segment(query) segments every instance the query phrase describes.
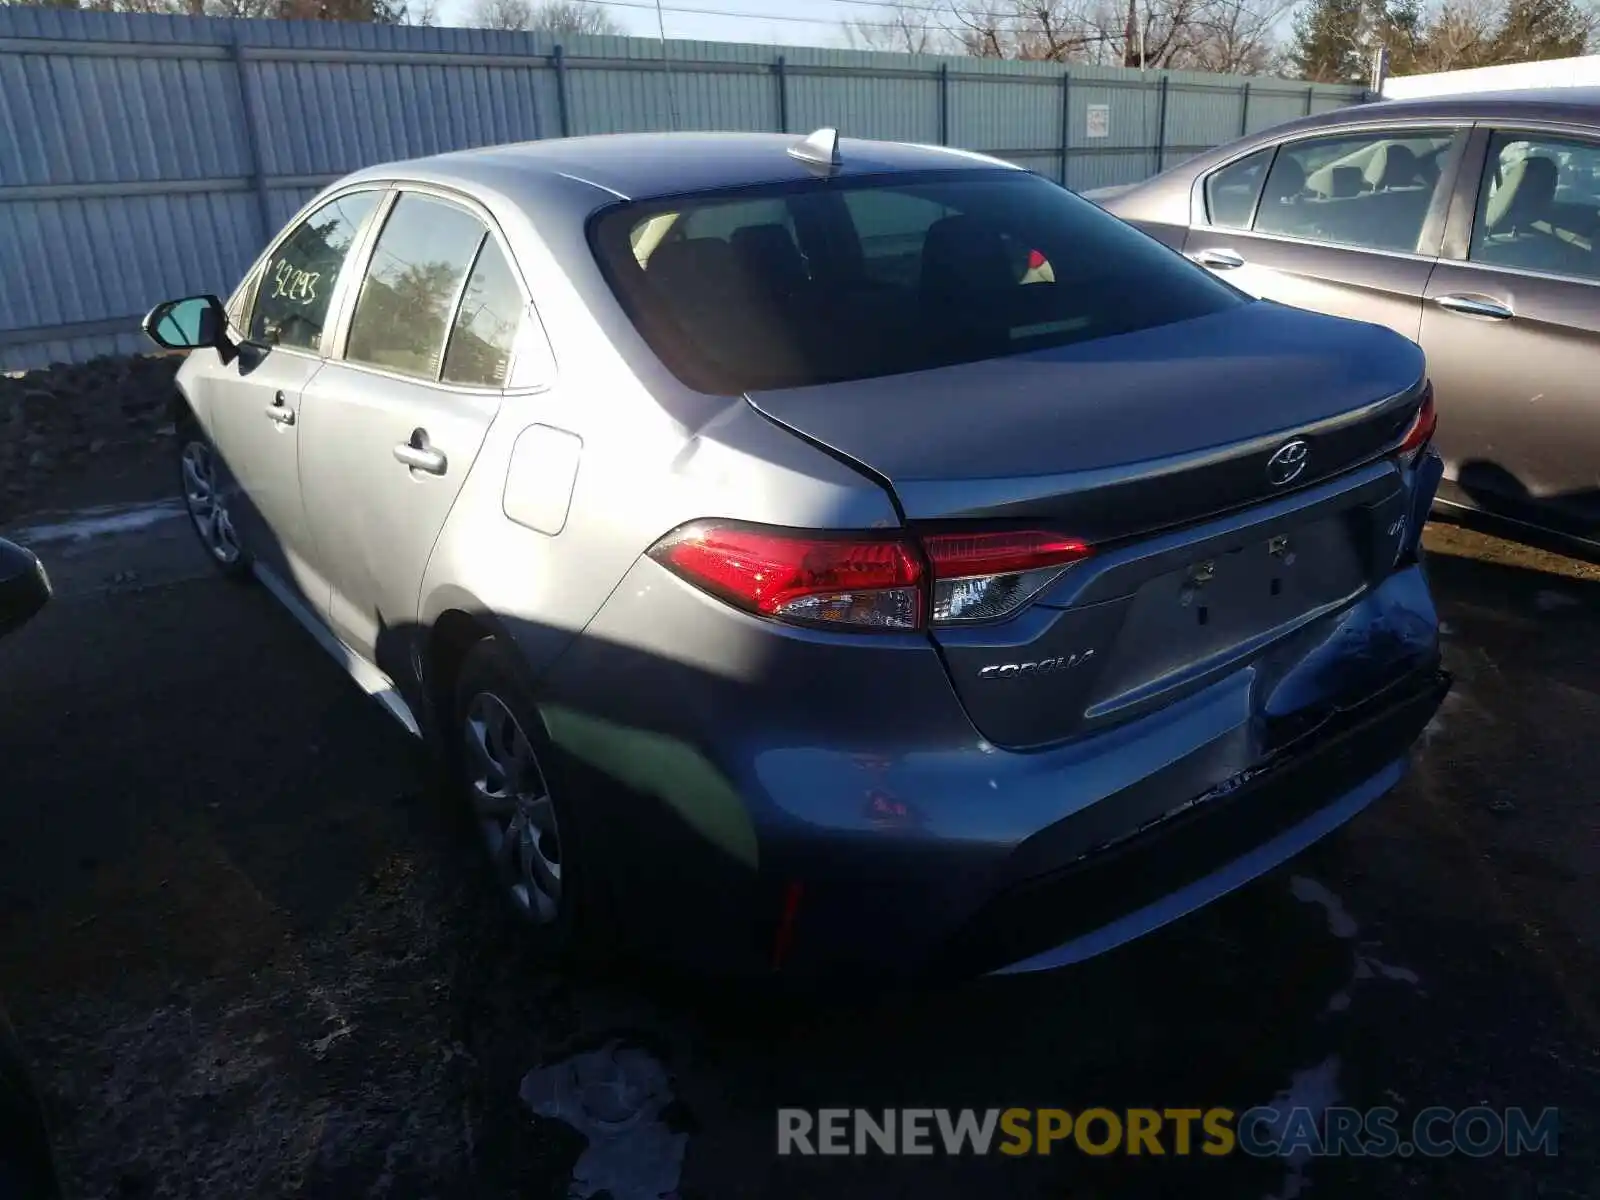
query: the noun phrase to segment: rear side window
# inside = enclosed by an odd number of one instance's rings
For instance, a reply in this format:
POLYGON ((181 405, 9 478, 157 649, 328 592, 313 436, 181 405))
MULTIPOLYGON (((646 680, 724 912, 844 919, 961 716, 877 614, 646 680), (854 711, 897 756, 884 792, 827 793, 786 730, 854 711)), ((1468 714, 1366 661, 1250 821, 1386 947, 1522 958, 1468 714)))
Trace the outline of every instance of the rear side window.
POLYGON ((428 380, 438 379, 446 339, 463 285, 487 233, 484 224, 460 207, 422 195, 406 193, 394 204, 380 233, 354 310, 345 359, 428 380))
POLYGON ((1311 139, 1281 146, 1268 174, 1254 230, 1355 248, 1416 252, 1446 158, 1456 137, 1452 130, 1430 132, 1380 132, 1311 139))
POLYGON ((962 171, 838 180, 618 206, 603 213, 590 230, 597 257, 617 296, 657 355, 691 387, 728 394, 896 374, 1038 350, 1202 316, 1245 301, 1237 292, 1097 207, 1034 175, 1010 171, 962 171), (747 224, 719 220, 737 206, 752 216, 747 224), (753 200, 777 200, 780 211, 753 200))
POLYGON ((1593 280, 1600 277, 1596 248, 1600 243, 1600 142, 1518 133, 1497 133, 1490 145, 1487 168, 1482 181, 1469 256, 1472 261, 1490 265, 1593 280))
POLYGON ((445 382, 461 385, 500 388, 505 386, 512 353, 526 304, 509 262, 494 239, 487 238, 463 294, 446 349, 442 377, 445 382))
POLYGON ((276 248, 255 284, 255 300, 249 324, 250 339, 258 344, 316 351, 322 349, 322 337, 336 280, 356 236, 382 194, 377 191, 362 191, 341 196, 313 212, 276 248))
POLYGON ((1205 184, 1205 197, 1208 221, 1214 227, 1245 230, 1249 228, 1251 220, 1274 149, 1269 147, 1230 164, 1208 177, 1205 184))

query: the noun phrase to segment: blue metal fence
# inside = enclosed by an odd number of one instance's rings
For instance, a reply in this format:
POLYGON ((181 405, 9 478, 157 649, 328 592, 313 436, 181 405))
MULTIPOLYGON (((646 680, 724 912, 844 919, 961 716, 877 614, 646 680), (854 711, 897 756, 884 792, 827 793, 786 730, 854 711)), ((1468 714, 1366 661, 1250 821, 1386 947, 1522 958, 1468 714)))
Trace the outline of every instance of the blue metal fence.
POLYGON ((137 317, 158 298, 201 291, 226 292, 271 233, 322 186, 360 166, 484 144, 627 130, 698 128, 803 131, 834 124, 850 135, 945 143, 996 154, 1080 188, 1136 180, 1241 133, 1363 99, 1360 89, 1209 75, 816 49, 602 37, 554 39, 539 33, 153 16, 0 6, 0 325, 0 369, 138 350, 137 317))

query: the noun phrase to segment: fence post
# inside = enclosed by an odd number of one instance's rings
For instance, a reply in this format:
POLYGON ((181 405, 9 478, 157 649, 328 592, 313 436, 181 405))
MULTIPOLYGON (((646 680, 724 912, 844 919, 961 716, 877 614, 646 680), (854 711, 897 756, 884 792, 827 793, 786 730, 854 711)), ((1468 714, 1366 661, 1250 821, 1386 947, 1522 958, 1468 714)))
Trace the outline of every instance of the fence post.
POLYGON ((947 62, 941 62, 938 74, 939 132, 939 141, 941 145, 949 145, 949 106, 948 102, 949 84, 948 76, 949 68, 947 62))
POLYGON ((556 79, 560 137, 570 137, 569 105, 564 50, 560 44, 555 44, 551 57, 556 79))
POLYGON ((786 57, 778 54, 775 61, 774 68, 776 81, 779 131, 788 134, 789 128, 788 99, 786 81, 786 57))
POLYGON ((1314 85, 1308 87, 1304 109, 1304 115, 1308 116, 1312 114, 1315 91, 1314 85))
POLYGON ((1239 135, 1243 137, 1249 133, 1249 111, 1251 88, 1250 82, 1246 81, 1242 88, 1242 106, 1239 135))
POLYGON ((1161 80, 1159 92, 1158 125, 1158 133, 1156 151, 1156 173, 1159 174, 1164 168, 1164 156, 1167 126, 1168 98, 1170 75, 1164 73, 1161 80))
POLYGON ((1062 96, 1060 150, 1061 157, 1060 182, 1063 187, 1067 186, 1071 120, 1071 95, 1070 91, 1071 81, 1070 71, 1065 71, 1062 78, 1062 96))
POLYGON ((248 78, 241 46, 236 31, 227 46, 229 57, 235 69, 242 109, 249 173, 257 199, 262 232, 260 244, 265 245, 276 230, 271 215, 270 198, 260 154, 256 115, 257 107, 248 78))

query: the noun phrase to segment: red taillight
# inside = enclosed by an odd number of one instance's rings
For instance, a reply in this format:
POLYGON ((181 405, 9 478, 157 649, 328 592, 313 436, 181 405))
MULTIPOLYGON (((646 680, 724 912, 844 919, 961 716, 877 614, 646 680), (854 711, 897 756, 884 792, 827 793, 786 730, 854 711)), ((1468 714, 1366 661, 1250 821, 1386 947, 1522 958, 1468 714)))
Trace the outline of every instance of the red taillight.
POLYGON ((1017 611, 1070 565, 1091 553, 1085 543, 1040 531, 928 534, 918 540, 903 534, 805 532, 707 521, 693 523, 668 535, 650 551, 652 557, 694 585, 746 611, 794 623, 858 629, 909 630, 932 625, 998 619, 1017 611))
POLYGON ((922 542, 936 577, 945 579, 1027 571, 1048 567, 1061 567, 1086 557, 1090 551, 1085 543, 1046 532, 1024 531, 1020 532, 936 534, 925 536, 922 542))
POLYGON ((1422 403, 1414 420, 1397 450, 1398 455, 1409 464, 1430 441, 1437 430, 1437 416, 1432 385, 1430 380, 1424 387, 1422 403))
POLYGON ((887 629, 915 629, 921 624, 923 564, 915 545, 905 538, 789 531, 701 522, 677 530, 652 548, 651 555, 690 582, 739 607, 758 614, 810 624, 887 629))
POLYGON ((1046 264, 1047 260, 1044 254, 1035 248, 1029 251, 1027 259, 1027 266, 1029 270, 1038 270, 1046 264))

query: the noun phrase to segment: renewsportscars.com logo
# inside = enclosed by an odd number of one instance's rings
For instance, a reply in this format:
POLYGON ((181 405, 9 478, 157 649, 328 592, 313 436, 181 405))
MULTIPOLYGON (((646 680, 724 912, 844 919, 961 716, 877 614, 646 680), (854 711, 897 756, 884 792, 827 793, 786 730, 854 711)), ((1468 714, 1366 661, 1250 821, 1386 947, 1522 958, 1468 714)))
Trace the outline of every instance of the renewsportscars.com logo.
POLYGON ((777 1110, 778 1155, 822 1155, 1049 1155, 1054 1151, 1100 1156, 1224 1156, 1240 1153, 1256 1157, 1311 1156, 1406 1157, 1555 1155, 1558 1151, 1559 1111, 1548 1107, 1535 1114, 1521 1108, 1495 1109, 1482 1105, 1458 1110, 1442 1106, 1425 1108, 1407 1122, 1395 1108, 1252 1108, 1240 1112, 1226 1108, 1112 1109, 1098 1106, 1075 1112, 1056 1108, 866 1110, 862 1109, 777 1110))

